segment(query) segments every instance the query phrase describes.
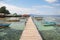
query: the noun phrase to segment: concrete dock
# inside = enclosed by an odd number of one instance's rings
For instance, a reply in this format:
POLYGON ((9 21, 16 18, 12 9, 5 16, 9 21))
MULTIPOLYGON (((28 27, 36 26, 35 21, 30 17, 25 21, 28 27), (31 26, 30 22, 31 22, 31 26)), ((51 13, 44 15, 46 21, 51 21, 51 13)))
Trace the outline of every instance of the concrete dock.
POLYGON ((26 26, 21 36, 20 40, 42 40, 42 38, 37 29, 34 23, 33 22, 31 17, 29 17, 27 22, 26 25, 26 26))

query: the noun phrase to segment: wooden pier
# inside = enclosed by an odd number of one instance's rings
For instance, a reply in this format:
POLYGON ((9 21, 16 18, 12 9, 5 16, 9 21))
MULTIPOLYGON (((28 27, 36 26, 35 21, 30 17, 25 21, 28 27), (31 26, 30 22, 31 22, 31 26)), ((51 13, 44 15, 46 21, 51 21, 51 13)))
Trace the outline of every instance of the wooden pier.
POLYGON ((27 22, 26 25, 26 26, 21 36, 20 40, 42 40, 42 38, 37 29, 33 22, 31 17, 29 17, 27 22))

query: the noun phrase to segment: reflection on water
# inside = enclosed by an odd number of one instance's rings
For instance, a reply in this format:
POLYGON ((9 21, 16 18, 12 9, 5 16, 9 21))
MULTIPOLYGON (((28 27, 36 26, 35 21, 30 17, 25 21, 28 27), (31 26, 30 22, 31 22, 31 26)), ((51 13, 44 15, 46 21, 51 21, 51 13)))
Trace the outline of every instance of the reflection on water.
MULTIPOLYGON (((19 19, 22 21, 18 22, 11 22, 10 26, 8 28, 4 28, 0 29, 0 40, 19 40, 21 36, 23 30, 24 30, 26 19, 19 19)), ((2 23, 3 21, 4 20, 0 20, 2 23)), ((9 22, 8 21, 8 23, 9 23, 9 22)))
MULTIPOLYGON (((35 24, 36 25, 39 32, 42 36, 43 38, 43 40, 60 40, 60 25, 59 27, 57 26, 43 26, 43 25, 42 21, 44 20, 37 21, 36 19, 33 19, 35 24)), ((60 24, 60 19, 59 21, 60 17, 52 17, 55 18, 57 23, 58 23, 58 20, 60 24)))

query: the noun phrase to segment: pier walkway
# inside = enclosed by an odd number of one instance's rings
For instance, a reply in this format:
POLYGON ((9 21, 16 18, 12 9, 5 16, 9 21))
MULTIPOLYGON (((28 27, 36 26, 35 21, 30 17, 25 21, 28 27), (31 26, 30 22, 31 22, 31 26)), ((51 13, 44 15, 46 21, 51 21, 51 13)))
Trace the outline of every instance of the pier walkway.
POLYGON ((37 29, 33 22, 31 17, 29 17, 27 22, 26 25, 26 26, 21 36, 20 40, 42 40, 42 38, 37 29))

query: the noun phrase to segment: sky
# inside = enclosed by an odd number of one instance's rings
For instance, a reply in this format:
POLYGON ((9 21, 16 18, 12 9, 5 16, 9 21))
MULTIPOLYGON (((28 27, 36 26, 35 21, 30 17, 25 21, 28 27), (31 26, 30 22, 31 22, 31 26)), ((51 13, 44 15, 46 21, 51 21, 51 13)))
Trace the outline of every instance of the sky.
POLYGON ((10 11, 11 14, 15 13, 20 14, 30 14, 43 15, 60 15, 60 0, 0 0, 0 7, 5 6, 6 6, 6 9, 10 11))

